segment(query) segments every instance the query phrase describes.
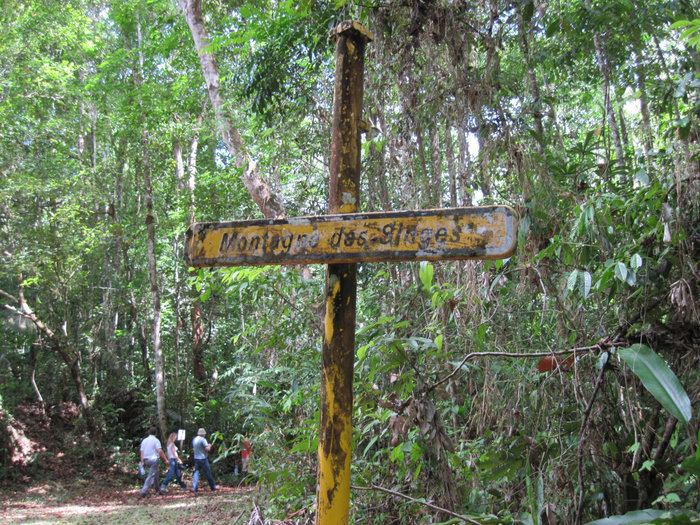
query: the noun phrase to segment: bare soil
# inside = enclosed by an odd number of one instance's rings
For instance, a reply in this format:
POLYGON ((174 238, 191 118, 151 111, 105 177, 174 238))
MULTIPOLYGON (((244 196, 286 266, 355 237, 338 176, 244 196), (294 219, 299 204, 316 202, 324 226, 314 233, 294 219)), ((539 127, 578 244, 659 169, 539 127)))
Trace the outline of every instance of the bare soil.
MULTIPOLYGON (((73 426, 78 413, 77 407, 66 405, 48 416, 34 406, 21 407, 14 411, 14 417, 4 424, 13 437, 9 464, 0 469, 0 524, 89 524, 132 525, 207 524, 222 523, 243 525, 250 514, 256 489, 252 487, 234 487, 219 483, 217 491, 210 491, 206 483, 195 493, 180 490, 176 483, 171 482, 168 493, 156 496, 152 488, 146 497, 139 496, 143 478, 138 475, 135 445, 125 442, 123 447, 108 446, 93 442, 73 426)), ((191 488, 191 468, 183 472, 183 480, 191 488)), ((161 468, 161 482, 167 469, 161 468)))
POLYGON ((189 491, 182 491, 174 487, 166 494, 156 496, 152 491, 147 497, 141 497, 138 487, 125 488, 116 486, 111 487, 89 486, 79 483, 69 485, 53 482, 47 482, 22 491, 0 490, 0 523, 15 524, 141 524, 156 523, 160 525, 169 524, 185 524, 244 523, 251 508, 251 497, 255 490, 251 488, 233 488, 219 486, 219 490, 214 492, 204 489, 195 494, 189 491))

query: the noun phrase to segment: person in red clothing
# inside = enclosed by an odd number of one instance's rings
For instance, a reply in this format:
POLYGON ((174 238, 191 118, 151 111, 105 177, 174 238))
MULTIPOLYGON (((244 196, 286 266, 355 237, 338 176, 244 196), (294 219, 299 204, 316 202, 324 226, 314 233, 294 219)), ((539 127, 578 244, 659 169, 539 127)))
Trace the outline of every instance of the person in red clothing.
POLYGON ((243 474, 247 473, 251 454, 252 451, 250 443, 246 432, 246 437, 243 442, 243 448, 241 452, 241 458, 242 472, 243 474))

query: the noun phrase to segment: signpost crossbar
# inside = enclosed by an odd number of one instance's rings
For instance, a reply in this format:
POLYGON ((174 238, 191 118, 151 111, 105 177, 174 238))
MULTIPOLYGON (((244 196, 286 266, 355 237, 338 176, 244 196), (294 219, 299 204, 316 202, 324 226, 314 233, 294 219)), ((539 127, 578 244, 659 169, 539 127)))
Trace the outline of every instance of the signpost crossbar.
POLYGON ((343 214, 282 219, 264 219, 194 224, 187 231, 188 263, 192 266, 213 266, 351 263, 364 262, 461 259, 489 259, 509 257, 514 250, 516 243, 516 215, 508 206, 485 206, 445 209, 343 214))

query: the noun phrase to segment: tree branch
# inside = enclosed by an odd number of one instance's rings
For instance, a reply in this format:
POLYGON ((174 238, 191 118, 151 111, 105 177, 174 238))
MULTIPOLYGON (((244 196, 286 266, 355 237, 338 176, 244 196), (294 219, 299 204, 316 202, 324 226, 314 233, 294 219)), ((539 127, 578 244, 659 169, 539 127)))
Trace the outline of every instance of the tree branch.
POLYGON ((453 376, 457 374, 464 364, 469 360, 475 357, 482 357, 487 356, 511 358, 545 357, 550 356, 564 355, 573 353, 575 355, 579 352, 588 352, 594 350, 602 350, 611 344, 606 340, 602 340, 594 345, 574 348, 565 350, 543 352, 521 353, 497 352, 474 352, 466 355, 459 364, 455 367, 453 371, 432 385, 425 389, 425 392, 430 392, 446 381, 450 380, 453 376))
POLYGON ((219 130, 236 168, 243 171, 241 179, 249 194, 266 218, 284 217, 285 213, 284 205, 279 196, 275 194, 266 180, 260 175, 258 167, 250 155, 238 130, 234 125, 226 106, 226 102, 221 89, 220 76, 215 56, 213 55, 210 37, 204 23, 201 0, 179 0, 178 2, 190 30, 199 58, 200 65, 219 130))
POLYGON ((584 491, 583 468, 583 440, 584 434, 593 404, 602 384, 605 371, 608 366, 606 362, 602 367, 596 381, 593 392, 584 412, 581 427, 579 433, 577 456, 578 456, 577 468, 578 472, 579 494, 579 500, 577 506, 577 510, 575 518, 574 525, 579 525, 581 521, 583 509, 584 491))
POLYGON ((1 289, 0 290, 0 296, 2 296, 6 298, 15 303, 19 303, 19 299, 1 289))
POLYGON ((372 485, 368 487, 352 486, 352 490, 363 490, 367 491, 374 490, 382 492, 405 499, 432 509, 449 515, 474 525, 482 525, 482 523, 449 510, 412 497, 377 485, 372 485))

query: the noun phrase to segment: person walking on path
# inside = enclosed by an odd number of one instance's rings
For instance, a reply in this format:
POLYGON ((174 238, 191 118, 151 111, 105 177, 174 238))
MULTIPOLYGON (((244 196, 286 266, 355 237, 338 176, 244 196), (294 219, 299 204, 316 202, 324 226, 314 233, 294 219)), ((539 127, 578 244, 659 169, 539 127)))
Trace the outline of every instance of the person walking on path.
POLYGON ((197 493, 200 473, 202 471, 205 475, 212 491, 218 490, 212 476, 210 466, 208 460, 207 455, 210 450, 212 445, 205 440, 206 432, 204 428, 200 428, 197 433, 197 436, 193 439, 192 444, 194 456, 194 471, 191 491, 197 493))
POLYGON ((156 436, 157 430, 154 426, 148 430, 148 436, 142 440, 140 447, 140 459, 141 463, 148 472, 143 486, 140 492, 141 497, 145 497, 150 487, 153 486, 157 495, 161 494, 159 483, 159 458, 168 461, 162 449, 160 441, 156 436))
POLYGON ((181 469, 183 464, 177 453, 178 449, 175 443, 177 435, 174 431, 169 436, 166 445, 166 450, 169 463, 169 470, 167 475, 160 488, 160 492, 167 492, 167 486, 174 476, 181 489, 185 491, 187 487, 181 478, 181 469))

